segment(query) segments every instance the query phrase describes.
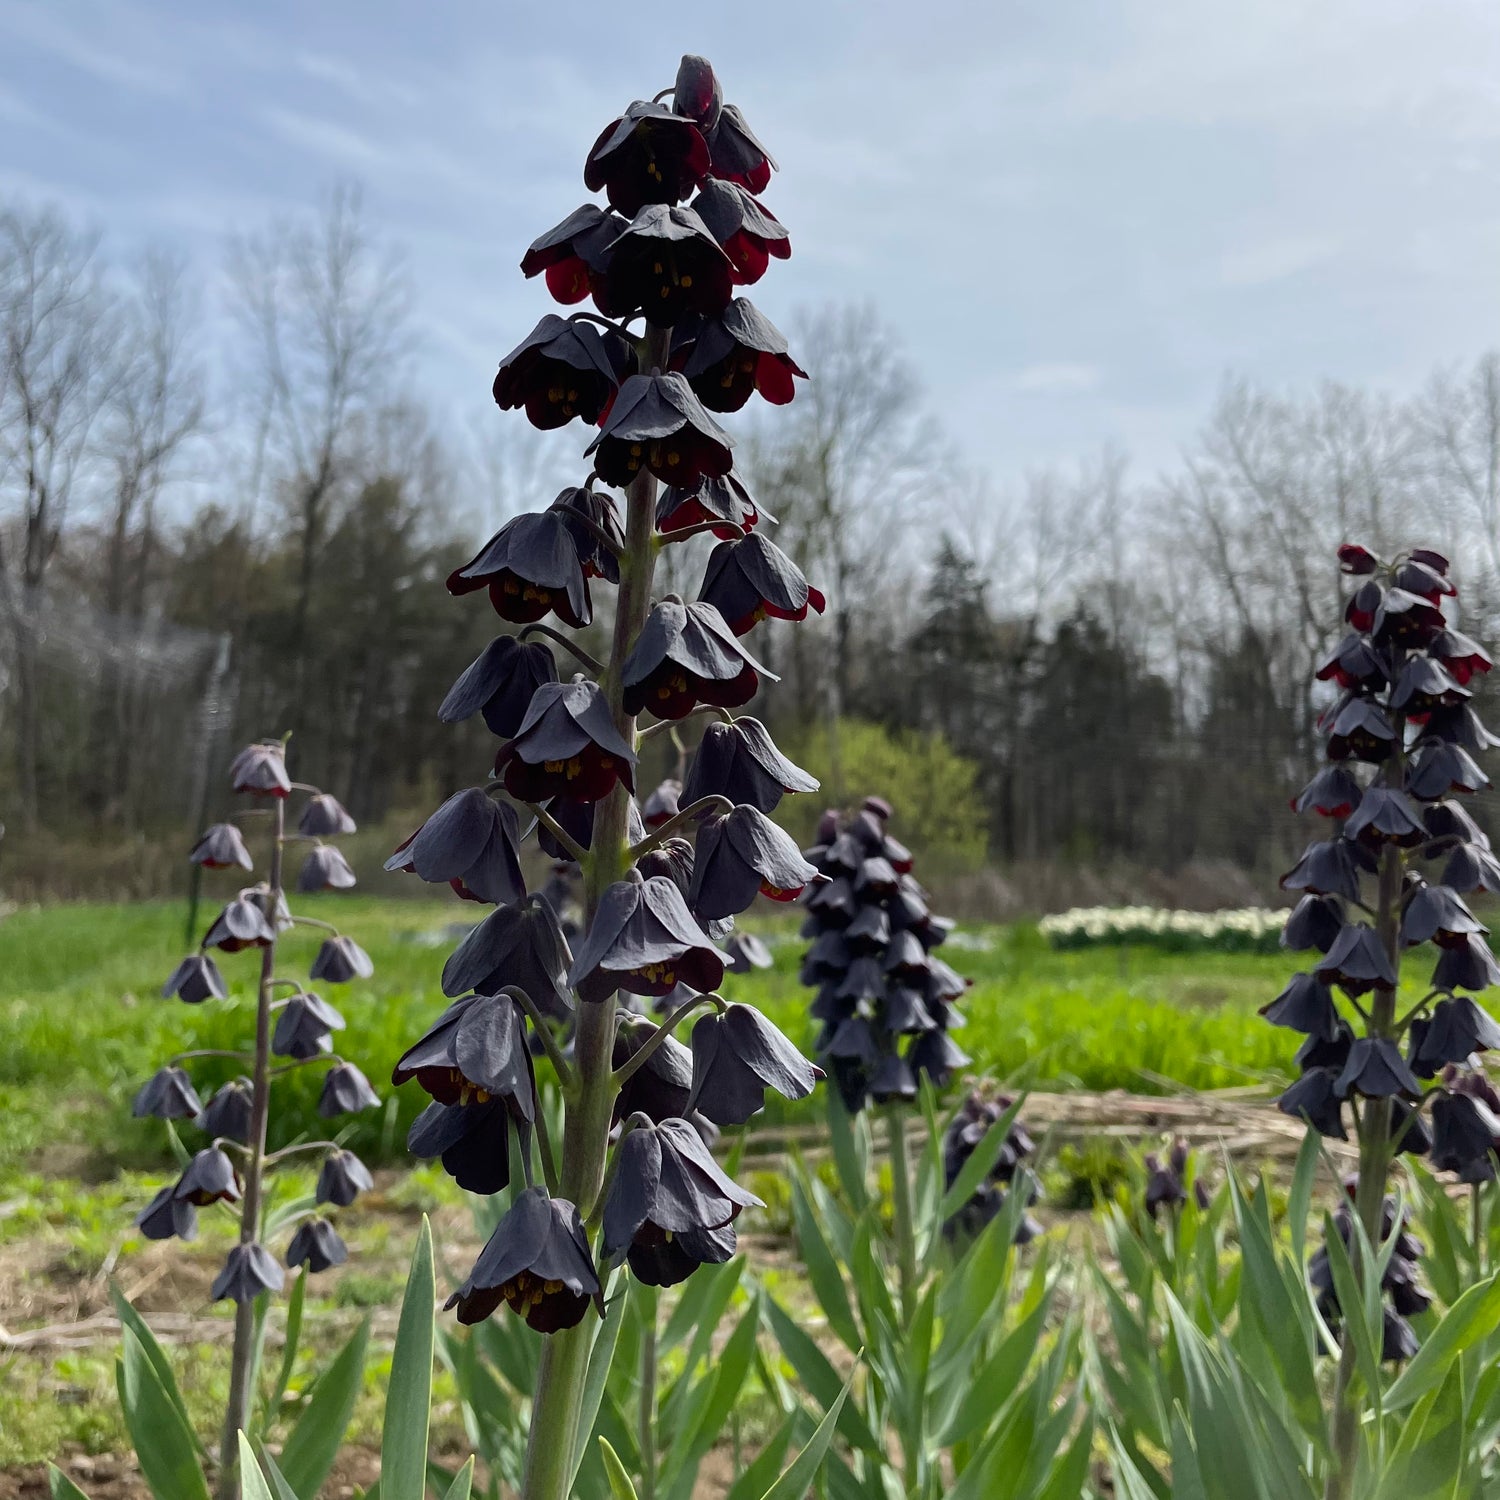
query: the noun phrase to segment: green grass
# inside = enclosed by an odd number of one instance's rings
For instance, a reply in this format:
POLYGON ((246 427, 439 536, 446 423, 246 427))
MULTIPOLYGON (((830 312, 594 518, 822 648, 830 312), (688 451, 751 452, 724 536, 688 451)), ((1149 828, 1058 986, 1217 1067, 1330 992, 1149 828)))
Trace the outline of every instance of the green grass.
MULTIPOLYGON (((175 1052, 247 1046, 251 1041, 256 954, 224 955, 219 962, 233 990, 230 1000, 193 1007, 159 999, 157 989, 184 950, 184 908, 179 902, 124 906, 62 906, 18 912, 0 922, 0 1164, 0 1175, 42 1160, 54 1170, 88 1171, 161 1164, 167 1144, 160 1122, 129 1120, 129 1101, 138 1084, 175 1052)), ((1173 954, 1146 948, 1052 950, 1030 925, 962 929, 944 955, 973 981, 960 1040, 980 1071, 1035 1087, 1152 1090, 1242 1085, 1285 1075, 1296 1039, 1267 1025, 1254 1014, 1297 966, 1289 955, 1173 954)), ((337 923, 367 947, 377 965, 374 980, 323 990, 349 1020, 335 1044, 365 1070, 387 1104, 343 1123, 351 1146, 373 1161, 402 1159, 405 1129, 423 1102, 413 1087, 389 1089, 392 1063, 444 1005, 438 982, 443 958, 456 941, 445 929, 479 915, 472 905, 327 895, 298 902, 299 912, 337 923)), ((808 995, 795 978, 803 943, 795 937, 795 917, 775 917, 757 926, 775 941, 776 965, 769 973, 727 977, 726 994, 758 1004, 795 1039, 809 1043, 808 995)), ((313 1110, 322 1069, 310 1066, 281 1080, 273 1120, 274 1145, 324 1129, 313 1110)), ((321 933, 303 928, 285 938, 284 973, 305 973, 321 933)), ((234 1063, 202 1059, 190 1065, 201 1091, 240 1070, 234 1063)))

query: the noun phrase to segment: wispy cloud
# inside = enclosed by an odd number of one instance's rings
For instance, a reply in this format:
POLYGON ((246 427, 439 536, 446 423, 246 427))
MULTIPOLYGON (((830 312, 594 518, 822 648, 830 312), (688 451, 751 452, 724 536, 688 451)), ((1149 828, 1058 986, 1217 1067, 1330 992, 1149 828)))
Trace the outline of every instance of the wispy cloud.
POLYGON ((1074 394, 1093 391, 1102 383, 1102 371, 1097 364, 1077 362, 1051 362, 1031 365, 1021 370, 1011 382, 1011 389, 1025 393, 1059 395, 1074 394))
POLYGON ((1288 278, 1330 261, 1338 252, 1338 243, 1327 237, 1314 235, 1300 236, 1292 235, 1245 246, 1223 256, 1220 263, 1220 278, 1227 287, 1259 286, 1288 278))

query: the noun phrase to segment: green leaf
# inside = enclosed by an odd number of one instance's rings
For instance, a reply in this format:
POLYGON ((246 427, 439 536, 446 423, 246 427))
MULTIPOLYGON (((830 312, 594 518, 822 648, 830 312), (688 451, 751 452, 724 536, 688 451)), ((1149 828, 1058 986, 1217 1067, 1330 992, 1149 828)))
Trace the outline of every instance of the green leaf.
POLYGON ((298 1500, 298 1496, 287 1480, 263 1442, 256 1442, 254 1446, 261 1470, 278 1500, 298 1500))
POLYGON ((1025 1096, 1019 1096, 1011 1105, 989 1128, 974 1148, 940 1202, 939 1212, 945 1222, 961 1209, 985 1181, 998 1159, 1013 1125, 1025 1102, 1025 1096))
POLYGON ((369 1321, 366 1317, 316 1383, 313 1393, 283 1447, 280 1467, 296 1494, 311 1497, 318 1493, 331 1470, 348 1427, 361 1388, 369 1331, 369 1321))
POLYGON ((856 1214, 862 1213, 869 1200, 868 1185, 868 1152, 859 1119, 850 1115, 836 1089, 830 1088, 824 1091, 827 1102, 827 1112, 833 1156, 845 1195, 856 1214))
POLYGON ((305 1267, 297 1275, 288 1299, 286 1328, 281 1361, 275 1385, 266 1402, 265 1419, 268 1424, 278 1415, 292 1376, 299 1347, 308 1273, 305 1267))
POLYGON ((186 1405, 166 1354, 143 1318, 124 1296, 115 1282, 110 1282, 110 1294, 121 1327, 131 1331, 156 1373, 162 1387, 180 1415, 183 1424, 192 1434, 195 1447, 200 1455, 205 1453, 203 1444, 193 1429, 186 1405))
MULTIPOLYGON (((1299 1151, 1288 1195, 1286 1214, 1294 1260, 1299 1266, 1304 1263, 1307 1222, 1321 1153, 1321 1137, 1310 1128, 1306 1133, 1299 1151)), ((1230 1174, 1230 1183, 1235 1183, 1234 1175, 1230 1174)))
MULTIPOLYGON (((766 1298, 765 1309, 767 1320, 781 1348, 807 1391, 826 1409, 835 1401, 842 1382, 831 1364, 809 1335, 771 1298, 766 1298)), ((839 1427, 844 1438, 853 1445, 884 1460, 884 1450, 856 1406, 851 1404, 844 1408, 839 1427)))
POLYGON ((605 1317, 594 1334, 580 1410, 577 1445, 573 1458, 570 1486, 575 1481, 587 1449, 587 1435, 592 1432, 599 1412, 624 1317, 625 1295, 610 1297, 612 1281, 604 1287, 605 1301, 605 1317))
POLYGON ((702 1459, 720 1434, 748 1374, 761 1324, 760 1306, 757 1299, 742 1316, 734 1331, 711 1364, 704 1383, 711 1390, 695 1421, 681 1430, 669 1453, 667 1468, 669 1474, 702 1459))
POLYGON ((48 1463, 48 1483, 51 1500, 90 1500, 85 1492, 54 1464, 48 1463))
POLYGON ((968 1440, 998 1413, 1005 1400, 1017 1387, 1038 1346, 1051 1305, 1051 1291, 1005 1339, 995 1352, 974 1375, 956 1409, 938 1434, 938 1445, 945 1447, 968 1440))
POLYGON ((812 1288, 831 1328, 852 1352, 860 1348, 863 1343, 852 1312, 841 1270, 824 1236, 806 1195, 800 1173, 793 1180, 793 1210, 797 1241, 812 1288))
POLYGON ((615 1451, 606 1438, 600 1436, 597 1440, 612 1495, 615 1500, 638 1500, 637 1492, 623 1464, 615 1451))
POLYGON ((763 1494, 759 1500, 804 1500, 831 1443, 854 1378, 853 1370, 836 1398, 818 1425, 809 1441, 795 1460, 763 1494))
POLYGON ((768 1486, 779 1474, 782 1462, 791 1443, 794 1428, 803 1415, 796 1411, 784 1421, 755 1459, 737 1478, 724 1500, 758 1500, 768 1486))
POLYGON ((132 1328, 122 1327, 122 1351, 116 1365, 117 1385, 124 1417, 146 1481, 157 1500, 208 1500, 208 1487, 198 1459, 198 1443, 184 1415, 166 1389, 154 1364, 132 1328))
POLYGON ((431 1226, 424 1214, 401 1307, 392 1362, 382 1431, 381 1482, 383 1500, 424 1500, 427 1464, 433 1364, 435 1283, 431 1226))
MULTIPOLYGON (((1340 1310, 1343 1336, 1354 1340, 1357 1366, 1374 1401, 1378 1404, 1381 1390, 1379 1353, 1381 1329, 1373 1326, 1366 1313, 1366 1303, 1363 1289, 1343 1240, 1335 1229, 1331 1215, 1325 1214, 1325 1243, 1329 1265, 1340 1310)), ((1353 1222, 1357 1234, 1361 1230, 1357 1216, 1353 1222)), ((1367 1254, 1365 1264, 1370 1265, 1367 1254)))
POLYGON ((1448 1311, 1386 1393, 1385 1404, 1390 1411, 1401 1410, 1441 1384, 1454 1361, 1467 1349, 1490 1335, 1500 1323, 1500 1274, 1470 1288, 1448 1311))
POLYGON ((263 1474, 249 1440, 241 1430, 238 1434, 239 1470, 240 1491, 243 1500, 277 1500, 263 1474))
POLYGON ((475 1463, 475 1456, 471 1455, 455 1476, 445 1495, 445 1500, 470 1500, 475 1463))

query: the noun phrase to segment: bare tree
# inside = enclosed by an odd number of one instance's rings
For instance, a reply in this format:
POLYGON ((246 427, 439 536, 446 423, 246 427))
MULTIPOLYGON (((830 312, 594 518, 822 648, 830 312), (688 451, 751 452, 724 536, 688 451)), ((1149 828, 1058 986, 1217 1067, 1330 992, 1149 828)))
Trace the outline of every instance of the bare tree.
POLYGON ((358 418, 378 408, 392 387, 410 341, 410 295, 402 258, 379 245, 365 222, 358 188, 342 184, 331 193, 318 223, 279 221, 263 233, 238 237, 231 244, 229 263, 233 307, 247 339, 250 382, 258 398, 269 475, 284 501, 299 553, 290 646, 300 659, 305 647, 309 605, 317 566, 342 483, 352 475, 351 436, 358 418))
MULTIPOLYGON (((181 260, 161 250, 147 251, 135 268, 133 290, 123 312, 119 367, 100 428, 100 456, 109 474, 111 512, 105 549, 103 605, 117 629, 141 630, 148 610, 148 591, 159 540, 157 506, 185 453, 204 428, 206 375, 196 344, 202 329, 181 260)), ((130 649, 124 640, 119 650, 105 655, 93 729, 94 763, 113 771, 97 778, 96 816, 114 816, 129 805, 139 718, 145 698, 137 676, 124 668, 121 654, 130 649)))
POLYGON ((38 821, 40 741, 39 625, 45 608, 44 583, 61 543, 74 493, 93 454, 95 427, 116 383, 117 321, 101 283, 97 236, 76 232, 57 211, 0 206, 0 489, 8 522, 0 532, 0 586, 13 640, 16 687, 15 743, 18 811, 24 828, 38 821))

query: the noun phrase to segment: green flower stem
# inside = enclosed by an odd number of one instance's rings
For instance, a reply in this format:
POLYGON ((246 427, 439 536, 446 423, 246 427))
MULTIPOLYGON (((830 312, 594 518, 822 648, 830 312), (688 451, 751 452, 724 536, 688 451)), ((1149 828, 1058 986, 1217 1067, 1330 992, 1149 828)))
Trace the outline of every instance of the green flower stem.
POLYGON ((887 1106, 887 1121, 893 1185, 894 1226, 897 1240, 899 1285, 903 1317, 903 1322, 909 1324, 916 1307, 916 1289, 917 1273, 910 1173, 906 1136, 906 1108, 898 1102, 887 1106))
MULTIPOLYGON (((271 941, 263 949, 257 1000, 252 1108, 240 1220, 240 1244, 253 1243, 260 1235, 270 1087, 270 1043, 277 935, 273 916, 271 941)), ((255 1301, 240 1301, 236 1306, 229 1391, 221 1440, 217 1500, 236 1500, 241 1491, 238 1467, 239 1431, 248 1427, 265 1320, 257 1317, 255 1301)), ((269 871, 267 909, 274 914, 281 900, 283 852, 285 836, 285 800, 274 798, 272 844, 269 871)))
MULTIPOLYGON (((521 1500, 568 1500, 578 1446, 588 1435, 580 1433, 582 1398, 597 1325, 589 1319, 551 1336, 545 1343, 536 1379, 521 1500)), ((576 1092, 567 1102, 560 1179, 560 1196, 575 1203, 585 1221, 591 1216, 603 1181, 616 1085, 612 1063, 617 1011, 612 997, 601 1003, 580 1003, 574 1053, 576 1092)), ((641 472, 627 490, 626 543, 620 562, 620 580, 610 657, 599 679, 617 729, 633 747, 636 743, 635 718, 624 710, 621 669, 649 614, 655 557, 654 528, 657 481, 647 472, 641 472)), ((629 869, 628 818, 630 794, 619 784, 596 807, 591 847, 582 861, 586 920, 591 923, 603 892, 629 869)), ((670 348, 670 329, 649 329, 646 366, 666 367, 670 348)))

